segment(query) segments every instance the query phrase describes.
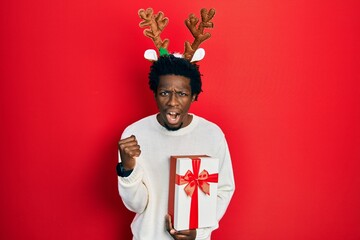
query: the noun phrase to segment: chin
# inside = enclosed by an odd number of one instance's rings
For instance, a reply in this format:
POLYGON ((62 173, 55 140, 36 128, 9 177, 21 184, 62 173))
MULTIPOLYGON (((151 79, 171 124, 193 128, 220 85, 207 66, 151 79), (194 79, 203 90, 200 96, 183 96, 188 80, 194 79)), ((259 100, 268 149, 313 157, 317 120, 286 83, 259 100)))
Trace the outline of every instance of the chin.
POLYGON ((182 122, 179 126, 170 126, 165 123, 164 126, 167 130, 172 131, 176 131, 182 128, 183 124, 182 122))

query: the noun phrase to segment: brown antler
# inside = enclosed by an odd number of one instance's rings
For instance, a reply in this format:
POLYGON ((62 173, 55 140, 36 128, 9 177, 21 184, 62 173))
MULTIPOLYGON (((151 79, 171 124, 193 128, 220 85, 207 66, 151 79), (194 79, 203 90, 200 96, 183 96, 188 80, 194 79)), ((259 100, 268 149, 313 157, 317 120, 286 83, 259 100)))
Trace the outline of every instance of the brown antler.
POLYGON ((211 8, 208 12, 204 7, 202 10, 201 8, 201 21, 197 29, 196 26, 199 21, 198 17, 197 19, 194 14, 190 14, 188 18, 188 19, 185 20, 186 27, 187 26, 194 38, 194 42, 190 45, 190 44, 187 40, 185 43, 185 50, 183 55, 185 59, 191 60, 193 55, 200 45, 203 42, 211 37, 211 33, 204 33, 204 29, 207 28, 213 28, 213 23, 209 21, 211 21, 215 14, 215 9, 211 8))
POLYGON ((145 10, 141 8, 138 12, 139 17, 144 20, 139 23, 140 28, 141 27, 145 27, 149 26, 150 28, 144 30, 144 35, 152 39, 155 45, 158 49, 163 48, 167 49, 169 42, 168 38, 163 41, 161 40, 160 35, 161 33, 168 23, 169 19, 166 17, 163 16, 165 15, 161 11, 154 15, 153 12, 153 8, 149 8, 145 10))

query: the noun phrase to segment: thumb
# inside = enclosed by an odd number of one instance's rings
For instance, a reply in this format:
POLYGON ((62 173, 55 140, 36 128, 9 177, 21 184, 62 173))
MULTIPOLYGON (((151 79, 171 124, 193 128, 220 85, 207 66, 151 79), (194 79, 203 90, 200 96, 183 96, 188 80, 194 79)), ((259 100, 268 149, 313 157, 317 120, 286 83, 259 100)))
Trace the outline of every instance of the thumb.
POLYGON ((171 220, 171 217, 168 213, 166 216, 166 227, 168 232, 173 235, 174 234, 176 233, 176 230, 173 228, 171 220))

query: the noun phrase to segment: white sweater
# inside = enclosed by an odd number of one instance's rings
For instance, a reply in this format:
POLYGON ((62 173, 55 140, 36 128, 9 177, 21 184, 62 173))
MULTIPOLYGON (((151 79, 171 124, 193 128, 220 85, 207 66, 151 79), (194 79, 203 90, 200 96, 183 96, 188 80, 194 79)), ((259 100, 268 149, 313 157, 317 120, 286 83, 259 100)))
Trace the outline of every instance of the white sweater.
MULTIPOLYGON (((200 117, 193 115, 192 122, 188 126, 175 131, 170 131, 161 126, 156 119, 156 115, 152 115, 138 121, 127 127, 123 133, 121 138, 125 138, 135 134, 141 150, 141 155, 135 160, 137 161, 134 169, 130 176, 126 177, 118 177, 118 189, 123 202, 128 209, 136 213, 136 215, 131 225, 133 240, 152 240, 156 239, 163 240, 172 238, 166 230, 165 223, 165 217, 168 211, 169 168, 170 164, 169 160, 171 155, 201 155, 205 154, 219 159, 218 201, 217 202, 217 217, 218 221, 222 218, 229 204, 231 198, 235 189, 233 173, 230 155, 224 134, 218 126, 200 117)), ((218 225, 211 228, 197 229, 197 235, 196 239, 210 239, 211 233, 218 225)))

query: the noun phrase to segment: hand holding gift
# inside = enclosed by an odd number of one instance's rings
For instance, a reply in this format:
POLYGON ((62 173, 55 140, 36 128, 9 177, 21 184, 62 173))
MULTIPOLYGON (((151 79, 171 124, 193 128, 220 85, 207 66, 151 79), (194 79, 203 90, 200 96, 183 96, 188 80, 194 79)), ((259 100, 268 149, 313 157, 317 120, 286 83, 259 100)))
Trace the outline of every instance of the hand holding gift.
POLYGON ((196 229, 190 230, 188 230, 176 231, 173 227, 171 220, 171 216, 169 214, 167 215, 166 216, 166 220, 165 218, 166 224, 166 228, 167 230, 173 238, 177 240, 178 239, 194 240, 196 237, 196 229))

